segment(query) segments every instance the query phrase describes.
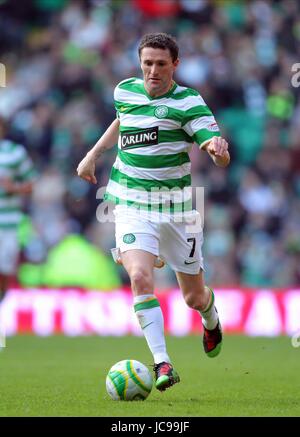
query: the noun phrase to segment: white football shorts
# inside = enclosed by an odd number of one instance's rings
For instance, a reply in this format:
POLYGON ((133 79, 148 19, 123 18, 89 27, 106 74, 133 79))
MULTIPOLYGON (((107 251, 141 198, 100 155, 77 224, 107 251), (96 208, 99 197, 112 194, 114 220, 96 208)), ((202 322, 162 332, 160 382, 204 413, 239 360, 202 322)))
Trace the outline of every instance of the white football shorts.
POLYGON ((203 232, 188 232, 188 227, 186 223, 170 221, 164 222, 156 222, 147 220, 137 212, 128 212, 128 208, 117 205, 114 210, 115 224, 116 248, 112 249, 112 254, 115 261, 119 259, 120 252, 122 253, 134 249, 140 249, 151 253, 168 264, 174 271, 192 274, 198 274, 200 269, 204 270, 203 263, 203 259, 201 250, 203 242, 203 232))
POLYGON ((1 229, 0 232, 0 274, 8 275, 12 275, 16 273, 17 266, 20 249, 17 237, 17 231, 13 229, 12 230, 8 229, 1 229))

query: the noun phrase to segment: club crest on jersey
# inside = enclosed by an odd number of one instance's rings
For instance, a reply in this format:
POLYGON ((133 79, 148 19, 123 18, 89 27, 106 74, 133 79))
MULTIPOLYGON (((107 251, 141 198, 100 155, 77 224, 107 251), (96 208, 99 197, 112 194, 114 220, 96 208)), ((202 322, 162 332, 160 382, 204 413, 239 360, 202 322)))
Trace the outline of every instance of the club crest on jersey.
POLYGON ((154 127, 150 128, 125 132, 121 132, 121 146, 122 150, 127 149, 154 145, 158 144, 158 127, 154 127))
POLYGON ((168 116, 168 111, 169 113, 168 107, 164 105, 160 105, 162 106, 157 106, 154 112, 155 117, 160 119, 165 118, 168 116))

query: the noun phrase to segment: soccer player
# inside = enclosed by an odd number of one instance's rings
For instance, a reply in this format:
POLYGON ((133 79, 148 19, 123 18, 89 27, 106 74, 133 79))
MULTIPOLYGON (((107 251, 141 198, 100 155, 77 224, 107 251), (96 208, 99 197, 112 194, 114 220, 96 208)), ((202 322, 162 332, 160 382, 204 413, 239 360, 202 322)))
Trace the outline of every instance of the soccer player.
POLYGON ((20 249, 17 236, 17 228, 22 216, 22 196, 30 194, 32 191, 35 172, 32 162, 23 146, 5 138, 6 132, 6 121, 0 116, 0 303, 3 299, 8 287, 8 282, 10 278, 16 274, 18 258, 20 249))
POLYGON ((177 42, 172 36, 162 33, 144 35, 138 48, 143 79, 133 77, 122 81, 115 87, 114 98, 117 117, 96 144, 79 164, 77 171, 80 177, 92 183, 97 183, 95 175, 95 162, 105 151, 118 142, 118 154, 112 169, 105 198, 115 203, 116 247, 113 252, 115 260, 122 263, 129 275, 134 299, 134 309, 154 359, 154 367, 157 389, 162 391, 179 381, 179 377, 172 364, 166 349, 163 316, 159 303, 154 294, 153 272, 155 266, 161 267, 165 261, 175 271, 178 283, 188 306, 200 313, 204 329, 203 344, 207 356, 213 357, 219 354, 222 341, 221 327, 214 301, 214 293, 204 282, 201 248, 202 242, 202 229, 192 232, 187 226, 186 217, 196 215, 191 206, 190 192, 191 182, 191 165, 188 153, 195 142, 201 150, 207 152, 217 166, 226 167, 230 161, 227 142, 220 135, 218 126, 211 112, 197 91, 177 84, 172 78, 179 62, 177 42), (164 201, 168 192, 167 205, 164 201))

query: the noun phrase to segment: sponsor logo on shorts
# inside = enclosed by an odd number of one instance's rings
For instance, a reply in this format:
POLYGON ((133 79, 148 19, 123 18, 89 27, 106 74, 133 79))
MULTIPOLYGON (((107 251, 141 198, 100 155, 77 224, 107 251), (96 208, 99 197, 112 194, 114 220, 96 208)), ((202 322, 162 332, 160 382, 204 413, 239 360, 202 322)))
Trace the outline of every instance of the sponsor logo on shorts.
POLYGON ((197 262, 197 260, 193 261, 189 261, 191 262, 185 261, 183 262, 187 265, 193 264, 197 262))
POLYGON ((169 110, 167 106, 163 105, 159 105, 161 106, 157 106, 154 112, 155 117, 160 119, 165 118, 169 115, 168 114, 169 110))
POLYGON ((135 148, 143 146, 149 146, 158 144, 158 127, 154 127, 136 131, 130 131, 121 133, 121 146, 122 150, 131 148, 135 148))
POLYGON ((126 233, 123 237, 123 242, 127 244, 133 244, 136 239, 135 235, 131 233, 127 234, 126 233))

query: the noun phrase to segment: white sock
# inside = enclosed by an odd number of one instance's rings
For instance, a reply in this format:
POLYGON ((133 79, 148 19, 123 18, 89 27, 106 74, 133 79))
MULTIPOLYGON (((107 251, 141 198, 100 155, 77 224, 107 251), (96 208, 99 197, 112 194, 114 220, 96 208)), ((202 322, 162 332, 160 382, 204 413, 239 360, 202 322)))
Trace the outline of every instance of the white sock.
POLYGON ((214 300, 215 300, 213 291, 210 288, 206 287, 210 292, 210 299, 208 304, 206 308, 202 311, 200 311, 200 313, 202 317, 202 321, 205 328, 209 330, 213 330, 217 325, 219 318, 214 304, 214 300))
POLYGON ((166 350, 166 344, 164 334, 164 324, 163 315, 157 298, 152 294, 134 296, 134 308, 140 325, 154 359, 154 363, 157 364, 164 361, 170 363, 171 361, 166 350))

